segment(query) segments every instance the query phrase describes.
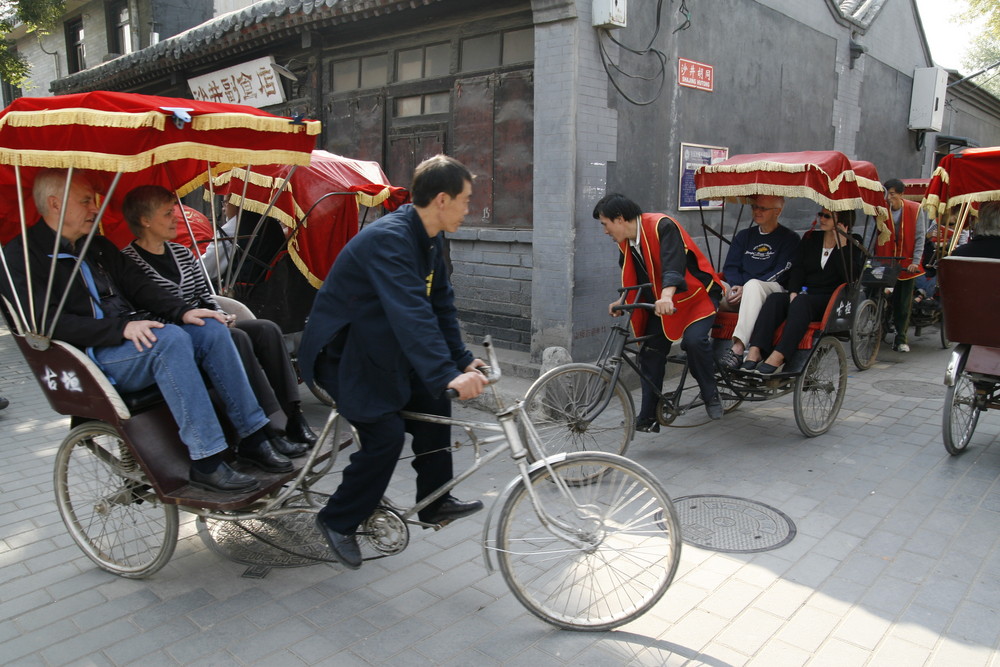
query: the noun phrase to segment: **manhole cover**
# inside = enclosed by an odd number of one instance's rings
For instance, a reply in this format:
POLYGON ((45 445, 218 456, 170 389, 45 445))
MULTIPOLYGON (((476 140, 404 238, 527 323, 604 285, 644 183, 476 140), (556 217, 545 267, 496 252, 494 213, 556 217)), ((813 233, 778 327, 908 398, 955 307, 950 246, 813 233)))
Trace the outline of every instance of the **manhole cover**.
POLYGON ((699 547, 715 551, 731 553, 751 553, 772 550, 787 544, 794 538, 796 531, 794 524, 785 514, 764 504, 736 497, 716 495, 693 495, 673 499, 674 505, 678 515, 683 541, 699 547))
POLYGON ((872 387, 882 392, 904 397, 925 398, 939 398, 943 399, 945 392, 945 386, 941 383, 937 383, 906 381, 883 380, 874 382, 872 387))
POLYGON ((198 522, 198 532, 205 544, 214 552, 233 561, 251 565, 273 567, 297 567, 315 564, 319 561, 329 560, 330 556, 326 542, 315 527, 312 513, 295 513, 264 519, 253 519, 238 521, 223 521, 208 519, 198 522))

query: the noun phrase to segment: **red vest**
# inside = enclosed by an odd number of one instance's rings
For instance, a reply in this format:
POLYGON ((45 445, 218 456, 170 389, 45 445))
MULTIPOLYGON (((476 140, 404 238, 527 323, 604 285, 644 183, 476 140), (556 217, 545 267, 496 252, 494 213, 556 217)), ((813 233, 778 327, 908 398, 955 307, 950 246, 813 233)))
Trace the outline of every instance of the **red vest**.
MULTIPOLYGON (((715 314, 717 308, 707 292, 716 281, 711 279, 707 285, 702 282, 685 267, 684 273, 687 291, 675 293, 673 301, 676 310, 672 315, 660 317, 664 334, 670 341, 678 341, 682 336, 684 331, 690 324, 715 314)), ((714 269, 697 247, 682 226, 668 216, 660 213, 643 213, 639 227, 639 243, 655 296, 659 298, 662 288, 661 282, 662 270, 660 252, 660 241, 657 228, 660 219, 667 218, 677 227, 685 247, 685 253, 693 254, 700 270, 711 276, 716 276, 714 269)), ((633 253, 629 251, 627 240, 618 246, 625 257, 622 272, 622 286, 632 286, 637 284, 637 273, 633 253)), ((635 336, 643 335, 651 311, 637 310, 632 313, 631 323, 635 336)), ((626 303, 635 303, 638 297, 638 291, 628 292, 626 303)))
POLYGON ((906 269, 912 261, 916 230, 916 221, 920 208, 917 202, 904 200, 900 218, 900 229, 896 229, 891 214, 886 222, 890 235, 886 243, 876 245, 875 255, 879 257, 906 257, 899 262, 901 269, 897 280, 910 280, 924 274, 922 263, 918 272, 910 272, 906 269))

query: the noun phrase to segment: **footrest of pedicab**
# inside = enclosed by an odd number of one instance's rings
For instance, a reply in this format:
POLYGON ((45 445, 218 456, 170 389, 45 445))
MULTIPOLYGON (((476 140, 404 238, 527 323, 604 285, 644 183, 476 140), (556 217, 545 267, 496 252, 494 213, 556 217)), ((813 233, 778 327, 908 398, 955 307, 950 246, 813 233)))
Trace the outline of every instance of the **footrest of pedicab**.
POLYGON ((236 463, 231 465, 238 471, 252 476, 258 480, 260 484, 256 489, 244 492, 216 492, 186 484, 172 491, 164 497, 164 502, 185 506, 226 511, 242 508, 261 498, 270 495, 295 478, 302 468, 302 460, 293 460, 294 466, 292 471, 285 473, 271 473, 265 472, 251 465, 236 463))

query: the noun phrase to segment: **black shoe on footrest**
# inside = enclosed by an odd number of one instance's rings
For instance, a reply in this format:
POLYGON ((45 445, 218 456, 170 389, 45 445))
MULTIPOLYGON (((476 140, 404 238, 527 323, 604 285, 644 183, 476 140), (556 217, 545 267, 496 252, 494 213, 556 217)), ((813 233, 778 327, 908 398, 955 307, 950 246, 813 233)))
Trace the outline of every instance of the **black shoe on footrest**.
POLYGON ((290 472, 293 468, 292 462, 286 457, 275 450, 267 439, 257 444, 250 445, 242 442, 236 451, 238 460, 252 464, 267 472, 277 473, 290 472))
POLYGON ((190 485, 204 490, 226 493, 251 491, 259 487, 259 481, 252 476, 236 471, 224 462, 221 462, 213 473, 201 473, 192 467, 189 473, 190 485))
POLYGON ((448 494, 435 507, 427 508, 418 513, 419 520, 424 523, 435 524, 443 524, 475 513, 483 509, 483 504, 480 500, 468 501, 462 501, 448 494))
POLYGON ((288 458, 298 458, 304 456, 310 449, 310 445, 305 443, 291 441, 285 437, 275 435, 270 438, 270 442, 274 450, 288 458))

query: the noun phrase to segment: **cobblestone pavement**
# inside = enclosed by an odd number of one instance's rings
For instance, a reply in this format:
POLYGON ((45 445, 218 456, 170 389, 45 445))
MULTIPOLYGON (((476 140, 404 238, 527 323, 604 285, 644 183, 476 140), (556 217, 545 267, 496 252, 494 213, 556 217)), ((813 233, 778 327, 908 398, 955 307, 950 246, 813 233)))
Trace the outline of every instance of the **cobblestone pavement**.
MULTIPOLYGON (((742 407, 717 423, 636 436, 628 455, 654 472, 674 497, 720 493, 760 502, 780 510, 794 522, 797 533, 788 545, 758 553, 721 553, 685 545, 679 574, 661 602, 641 619, 609 633, 578 633, 555 630, 523 610, 497 573, 488 576, 480 554, 481 518, 466 518, 439 532, 414 531, 405 553, 367 563, 356 573, 333 565, 271 569, 262 579, 245 576, 248 566, 225 559, 201 542, 195 521, 183 515, 176 555, 149 580, 122 579, 97 569, 72 542, 56 511, 51 482, 54 454, 69 425, 51 411, 6 332, 0 334, 0 393, 12 401, 0 416, 0 663, 11 665, 299 665, 624 665, 881 665, 1000 666, 1000 551, 1000 451, 995 444, 1000 416, 986 413, 966 454, 949 458, 941 444, 942 378, 947 356, 933 328, 915 340, 908 356, 883 350, 874 369, 861 373, 849 366, 848 392, 838 421, 826 435, 808 440, 796 429, 791 397, 742 407)), ((460 488, 457 495, 491 500, 513 475, 510 465, 497 461, 460 488)), ((413 493, 411 468, 401 464, 389 495, 404 501, 413 493)), ((323 407, 304 393, 313 422, 322 422, 323 407)), ((470 462, 470 451, 457 452, 457 465, 470 462)))

